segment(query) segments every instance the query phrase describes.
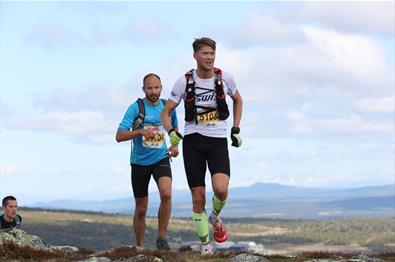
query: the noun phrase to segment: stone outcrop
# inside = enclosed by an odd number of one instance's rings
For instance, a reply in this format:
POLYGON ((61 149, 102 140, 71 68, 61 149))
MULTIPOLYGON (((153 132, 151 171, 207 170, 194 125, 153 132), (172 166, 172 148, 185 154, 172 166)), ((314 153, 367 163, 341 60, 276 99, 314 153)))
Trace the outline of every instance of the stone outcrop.
POLYGON ((258 256, 250 254, 240 254, 240 255, 233 257, 229 259, 229 262, 270 262, 269 260, 261 256, 258 256))
POLYGON ((319 259, 307 260, 303 262, 385 262, 384 260, 372 257, 362 254, 361 254, 359 255, 358 255, 348 259, 344 258, 334 259, 319 259))
POLYGON ((15 228, 12 229, 3 231, 0 232, 0 245, 1 245, 6 242, 12 242, 17 245, 22 247, 26 247, 26 246, 38 249, 46 249, 48 248, 39 237, 33 235, 27 234, 25 231, 15 228))
MULTIPOLYGON (((31 235, 20 229, 15 228, 10 230, 4 230, 0 231, 0 249, 3 244, 11 242, 20 247, 29 247, 36 250, 43 250, 58 253, 69 255, 74 255, 78 253, 79 249, 73 246, 53 246, 45 244, 38 236, 31 235)), ((152 255, 149 249, 145 250, 138 249, 134 246, 125 246, 120 249, 128 249, 126 254, 128 255, 112 259, 108 258, 108 254, 112 254, 117 253, 117 249, 111 249, 93 254, 88 255, 86 253, 78 258, 80 262, 135 262, 144 261, 163 262, 162 259, 152 255)), ((330 259, 314 259, 303 261, 306 262, 385 262, 384 260, 368 256, 369 255, 361 254, 350 258, 342 258, 342 257, 330 259)), ((254 254, 251 252, 246 252, 244 253, 226 258, 222 258, 221 261, 238 262, 270 262, 270 254, 268 259, 261 255, 263 254, 254 254)), ((197 252, 190 246, 188 250, 184 250, 184 252, 197 252)), ((178 253, 173 251, 173 256, 183 256, 182 252, 178 253)), ((169 257, 168 257, 163 261, 169 261, 169 257)), ((6 257, 0 257, 0 261, 3 258, 8 258, 6 257)))

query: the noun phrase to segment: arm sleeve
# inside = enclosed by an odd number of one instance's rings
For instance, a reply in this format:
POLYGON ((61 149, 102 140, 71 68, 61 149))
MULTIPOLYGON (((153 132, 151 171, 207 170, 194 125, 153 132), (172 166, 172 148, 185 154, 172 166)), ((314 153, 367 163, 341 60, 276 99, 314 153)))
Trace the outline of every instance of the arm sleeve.
POLYGON ((138 115, 138 107, 137 103, 133 103, 127 110, 116 132, 124 130, 129 131, 132 127, 134 120, 138 115))
POLYGON ((186 85, 186 81, 185 76, 182 76, 176 81, 171 92, 170 99, 171 100, 176 103, 179 104, 184 97, 185 89, 186 85))
POLYGON ((178 121, 176 111, 176 109, 174 109, 171 115, 172 127, 174 128, 178 128, 178 121))

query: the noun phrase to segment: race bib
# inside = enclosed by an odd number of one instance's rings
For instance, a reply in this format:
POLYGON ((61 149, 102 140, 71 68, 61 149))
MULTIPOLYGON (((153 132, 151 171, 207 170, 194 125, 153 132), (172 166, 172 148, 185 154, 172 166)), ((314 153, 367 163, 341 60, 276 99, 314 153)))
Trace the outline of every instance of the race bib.
POLYGON ((153 129, 155 134, 154 137, 150 138, 146 138, 144 135, 142 138, 142 145, 147 148, 160 148, 163 146, 165 135, 163 128, 162 128, 158 126, 148 125, 144 125, 144 129, 148 129, 149 128, 153 129))
POLYGON ((207 124, 215 122, 219 120, 219 115, 217 111, 214 111, 199 115, 197 117, 198 122, 205 124, 207 124))

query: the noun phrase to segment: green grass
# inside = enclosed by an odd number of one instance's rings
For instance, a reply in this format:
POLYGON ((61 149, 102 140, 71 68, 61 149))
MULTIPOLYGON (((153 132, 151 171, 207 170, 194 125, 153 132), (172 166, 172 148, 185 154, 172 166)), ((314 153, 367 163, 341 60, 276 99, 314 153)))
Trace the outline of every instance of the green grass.
MULTIPOLYGON (((229 235, 229 240, 236 241, 248 240, 263 244, 268 248, 276 249, 284 246, 317 244, 328 245, 350 245, 368 247, 373 250, 390 251, 395 249, 395 219, 388 218, 378 219, 357 219, 324 221, 310 220, 284 220, 262 219, 228 219, 224 219, 229 235)), ((73 245, 93 250, 102 250, 123 245, 134 244, 134 235, 132 229, 132 217, 124 215, 113 215, 94 213, 63 212, 28 210, 21 210, 20 213, 23 217, 23 229, 32 234, 40 236, 45 242, 57 245, 73 245)), ((168 237, 171 242, 177 243, 197 239, 191 219, 187 218, 171 218, 168 228, 168 237)), ((146 246, 153 247, 157 236, 157 218, 147 217, 146 246)))

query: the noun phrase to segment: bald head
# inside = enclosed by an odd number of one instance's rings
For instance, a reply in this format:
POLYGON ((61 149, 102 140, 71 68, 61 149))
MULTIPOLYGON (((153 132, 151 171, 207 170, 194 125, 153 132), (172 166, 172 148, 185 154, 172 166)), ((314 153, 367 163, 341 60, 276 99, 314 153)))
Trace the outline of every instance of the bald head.
POLYGON ((143 79, 143 88, 142 88, 145 94, 147 100, 152 104, 156 104, 158 101, 161 93, 162 87, 160 78, 157 74, 151 73, 146 75, 143 79))

